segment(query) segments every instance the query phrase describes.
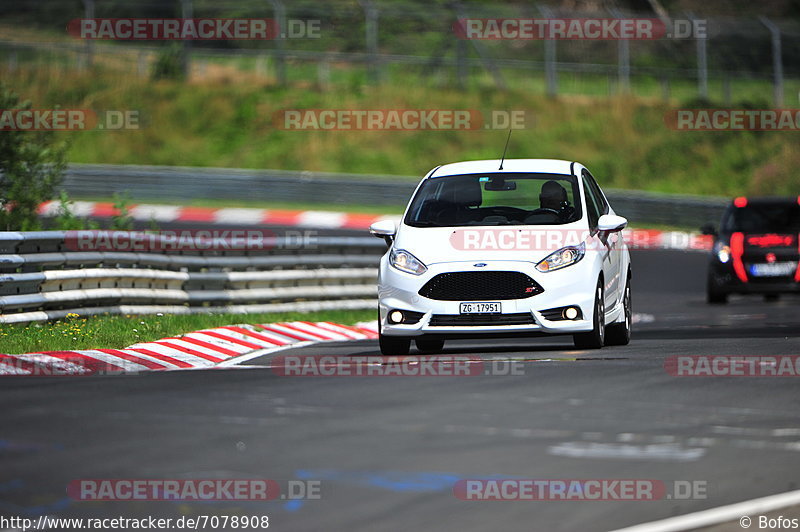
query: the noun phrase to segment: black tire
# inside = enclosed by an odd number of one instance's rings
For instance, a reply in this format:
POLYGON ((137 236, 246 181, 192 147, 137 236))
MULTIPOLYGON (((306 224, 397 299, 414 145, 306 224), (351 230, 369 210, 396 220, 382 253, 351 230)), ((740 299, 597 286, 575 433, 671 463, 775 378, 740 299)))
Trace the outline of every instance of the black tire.
POLYGON ((708 304, 726 304, 728 301, 728 294, 719 288, 718 283, 713 275, 709 274, 707 281, 706 299, 708 304))
POLYGON ((585 333, 577 333, 573 335, 574 344, 577 349, 599 349, 604 346, 605 338, 605 315, 604 292, 602 281, 599 279, 595 294, 595 300, 593 314, 593 330, 585 333))
POLYGON ((627 345, 630 343, 632 318, 631 301, 630 274, 626 282, 625 292, 623 297, 624 319, 622 323, 615 323, 607 327, 605 341, 605 346, 616 345, 627 345))
POLYGON ((431 354, 440 353, 444 347, 445 341, 444 339, 428 338, 421 338, 415 340, 417 350, 424 354, 431 354))
POLYGON ((411 339, 407 337, 386 336, 379 333, 379 345, 382 356, 404 356, 409 354, 411 339))
POLYGON ((379 336, 379 346, 381 354, 385 356, 405 356, 409 354, 411 340, 409 337, 395 336, 386 336, 382 334, 382 330, 380 312, 378 312, 379 336))
POLYGON ((709 286, 707 290, 707 303, 714 305, 721 304, 728 304, 728 294, 717 289, 713 288, 709 286))
POLYGON ((763 298, 765 302, 776 302, 780 300, 780 295, 778 294, 764 294, 763 298))

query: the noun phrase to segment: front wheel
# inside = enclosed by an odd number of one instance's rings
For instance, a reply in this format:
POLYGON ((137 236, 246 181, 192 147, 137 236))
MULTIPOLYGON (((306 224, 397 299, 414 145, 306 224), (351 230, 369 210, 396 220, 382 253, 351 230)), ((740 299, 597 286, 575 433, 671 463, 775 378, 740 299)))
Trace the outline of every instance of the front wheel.
POLYGON ((719 283, 716 279, 713 274, 709 273, 707 281, 706 298, 708 304, 726 304, 728 301, 728 294, 719 287, 719 283))
POLYGON ((379 334, 379 345, 382 356, 404 356, 409 354, 411 340, 410 338, 404 337, 398 337, 386 336, 380 333, 379 334))
POLYGON ((384 335, 382 331, 380 311, 379 310, 378 315, 379 332, 378 330, 379 340, 379 346, 381 354, 385 356, 405 356, 409 354, 411 339, 407 337, 389 336, 384 335))
POLYGON ((604 346, 605 338, 605 315, 604 294, 602 281, 599 281, 597 286, 593 314, 593 330, 585 333, 578 333, 573 335, 574 344, 577 349, 599 349, 604 346))
POLYGON ((608 326, 605 341, 605 345, 627 345, 630 343, 632 318, 631 299, 630 276, 628 276, 623 300, 624 316, 622 322, 613 324, 608 326))
POLYGON ((422 353, 425 354, 431 354, 440 353, 444 347, 445 341, 444 339, 426 338, 415 339, 416 348, 422 353))

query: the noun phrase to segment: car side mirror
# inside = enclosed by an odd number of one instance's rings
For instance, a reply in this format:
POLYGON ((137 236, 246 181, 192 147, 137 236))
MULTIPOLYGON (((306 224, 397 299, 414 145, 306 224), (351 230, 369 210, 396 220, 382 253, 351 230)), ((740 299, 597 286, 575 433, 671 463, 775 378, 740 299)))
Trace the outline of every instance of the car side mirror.
POLYGON ((388 246, 390 247, 397 231, 396 223, 392 220, 380 220, 371 224, 369 230, 372 235, 384 239, 388 246))
POLYGON ((710 223, 708 223, 703 225, 700 229, 700 230, 703 235, 707 235, 716 237, 717 235, 717 231, 714 225, 710 223))
POLYGON ((619 216, 606 214, 601 216, 598 221, 598 228, 600 231, 611 232, 615 232, 622 231, 627 226, 628 222, 626 218, 619 216))

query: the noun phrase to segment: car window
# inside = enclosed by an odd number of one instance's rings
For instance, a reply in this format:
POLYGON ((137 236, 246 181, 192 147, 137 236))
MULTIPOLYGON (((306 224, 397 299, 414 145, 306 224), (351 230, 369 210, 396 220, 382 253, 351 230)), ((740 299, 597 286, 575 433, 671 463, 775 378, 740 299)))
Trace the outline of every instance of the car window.
POLYGON ((744 232, 753 233, 762 232, 767 233, 786 232, 795 233, 800 231, 800 205, 793 203, 771 203, 755 204, 751 203, 745 207, 733 207, 725 217, 722 230, 726 232, 744 232))
POLYGON ((580 220, 582 209, 577 180, 574 176, 558 174, 532 173, 489 173, 451 176, 427 179, 418 190, 408 210, 405 223, 416 227, 487 225, 558 225, 580 220))

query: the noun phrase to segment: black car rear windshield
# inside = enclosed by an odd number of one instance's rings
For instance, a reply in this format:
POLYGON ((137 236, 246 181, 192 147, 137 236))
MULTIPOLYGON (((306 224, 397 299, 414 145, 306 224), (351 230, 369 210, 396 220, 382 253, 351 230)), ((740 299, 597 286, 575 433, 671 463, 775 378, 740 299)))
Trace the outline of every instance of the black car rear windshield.
POLYGON ((727 232, 764 233, 779 233, 783 232, 794 233, 800 232, 800 206, 796 203, 776 202, 774 203, 752 203, 744 207, 732 207, 728 212, 723 223, 722 231, 727 232))
POLYGON ((484 225, 560 225, 579 220, 581 216, 581 204, 577 177, 558 174, 530 173, 489 173, 451 176, 426 180, 415 195, 405 219, 407 225, 418 227, 450 227, 484 225))

